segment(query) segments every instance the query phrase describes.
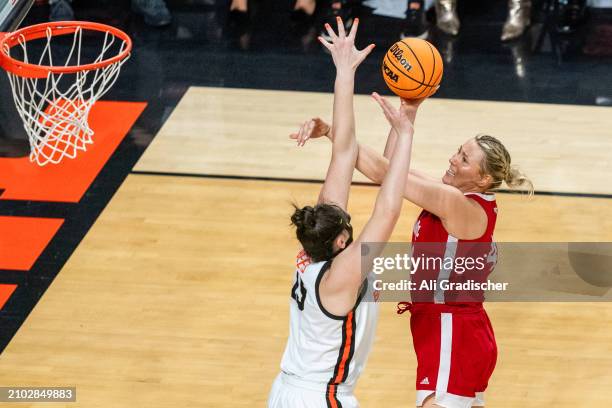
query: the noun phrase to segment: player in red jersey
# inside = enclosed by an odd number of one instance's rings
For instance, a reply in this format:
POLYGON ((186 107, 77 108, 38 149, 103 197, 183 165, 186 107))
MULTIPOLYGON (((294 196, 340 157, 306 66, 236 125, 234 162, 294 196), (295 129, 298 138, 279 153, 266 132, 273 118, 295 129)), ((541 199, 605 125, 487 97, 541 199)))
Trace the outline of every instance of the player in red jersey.
MULTIPOLYGON (((510 154, 498 139, 487 135, 479 135, 465 142, 449 159, 450 165, 441 179, 428 176, 416 170, 409 170, 404 197, 423 209, 413 228, 413 257, 423 255, 454 259, 482 253, 483 246, 489 247, 485 262, 490 266, 479 279, 485 279, 495 262, 496 248, 492 240, 497 216, 495 196, 491 191, 505 183, 511 188, 526 186, 532 193, 533 185, 511 162, 510 154)), ((497 349, 491 324, 482 305, 483 297, 480 291, 462 293, 442 290, 439 285, 436 289, 417 293, 416 300, 413 292, 413 303, 401 302, 398 313, 411 310, 411 330, 418 363, 416 383, 418 406, 426 408, 435 407, 461 408, 468 407, 484 407, 484 392, 496 363, 497 349)), ((374 182, 381 183, 388 168, 388 158, 394 149, 396 136, 392 130, 389 135, 383 156, 367 146, 360 145, 356 168, 374 182)), ((329 125, 320 119, 316 118, 305 122, 299 132, 291 136, 301 146, 310 138, 325 136, 331 137, 329 125)), ((465 275, 455 273, 453 268, 438 267, 422 268, 413 276, 422 279, 433 278, 437 283, 448 282, 461 283, 465 275)))

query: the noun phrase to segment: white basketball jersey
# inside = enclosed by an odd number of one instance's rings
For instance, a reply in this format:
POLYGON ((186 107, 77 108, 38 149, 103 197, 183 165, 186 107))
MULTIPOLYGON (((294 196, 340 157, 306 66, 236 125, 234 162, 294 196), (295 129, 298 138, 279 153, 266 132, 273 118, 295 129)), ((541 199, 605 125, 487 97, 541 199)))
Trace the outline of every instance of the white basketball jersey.
POLYGON ((327 394, 334 394, 339 386, 353 388, 363 369, 375 337, 375 332, 378 316, 378 305, 374 300, 374 294, 370 292, 371 285, 365 283, 355 307, 346 317, 335 316, 326 311, 321 304, 318 290, 322 277, 331 265, 331 261, 312 263, 303 251, 298 254, 297 265, 290 303, 290 329, 288 341, 281 363, 281 369, 286 374, 305 381, 327 384, 327 394))

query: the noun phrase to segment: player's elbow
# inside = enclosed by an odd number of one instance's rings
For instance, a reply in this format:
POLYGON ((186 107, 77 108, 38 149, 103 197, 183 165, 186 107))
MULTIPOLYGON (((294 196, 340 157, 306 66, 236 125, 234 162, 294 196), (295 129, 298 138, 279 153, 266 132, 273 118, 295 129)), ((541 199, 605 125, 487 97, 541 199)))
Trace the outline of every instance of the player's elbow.
POLYGON ((332 158, 337 157, 343 157, 348 158, 353 161, 357 161, 356 160, 358 153, 358 146, 355 140, 350 140, 346 142, 348 143, 338 144, 335 143, 332 149, 332 158))
POLYGON ((365 169, 362 173, 367 177, 374 183, 380 185, 383 183, 386 173, 386 169, 382 166, 370 161, 367 165, 365 169))
POLYGON ((377 184, 382 184, 384 180, 386 173, 386 169, 382 166, 378 166, 373 173, 376 185, 377 184))

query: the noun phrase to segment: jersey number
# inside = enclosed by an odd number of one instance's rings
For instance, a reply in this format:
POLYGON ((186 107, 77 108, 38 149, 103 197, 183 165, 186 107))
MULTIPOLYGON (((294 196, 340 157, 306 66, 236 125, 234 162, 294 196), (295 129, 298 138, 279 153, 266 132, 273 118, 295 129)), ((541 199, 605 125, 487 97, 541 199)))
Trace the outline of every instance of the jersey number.
POLYGON ((299 272, 296 272, 296 281, 293 287, 291 292, 291 296, 297 303, 299 310, 303 312, 306 295, 306 290, 302 281, 299 276, 299 272))

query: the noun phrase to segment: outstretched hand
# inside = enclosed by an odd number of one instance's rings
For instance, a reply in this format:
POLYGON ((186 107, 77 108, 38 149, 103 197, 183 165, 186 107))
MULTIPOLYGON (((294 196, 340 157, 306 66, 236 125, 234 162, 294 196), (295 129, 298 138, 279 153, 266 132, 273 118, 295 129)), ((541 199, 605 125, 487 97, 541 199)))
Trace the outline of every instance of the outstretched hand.
POLYGON ((392 127, 399 133, 409 133, 413 131, 414 127, 414 122, 418 108, 425 98, 421 99, 406 99, 402 98, 400 108, 396 109, 389 101, 375 92, 371 95, 381 107, 385 116, 392 127))
POLYGON ((359 18, 355 20, 347 37, 341 17, 337 17, 338 34, 336 34, 329 24, 325 23, 325 27, 331 39, 331 43, 322 37, 318 37, 318 40, 330 51, 335 65, 338 71, 347 70, 355 71, 360 64, 371 52, 376 45, 371 44, 362 50, 355 49, 355 39, 359 22, 359 18))
POLYGON ((304 146, 307 140, 317 138, 324 136, 330 137, 331 127, 324 121, 320 118, 316 117, 309 120, 303 123, 300 128, 298 132, 290 134, 290 139, 296 140, 298 146, 304 146))

